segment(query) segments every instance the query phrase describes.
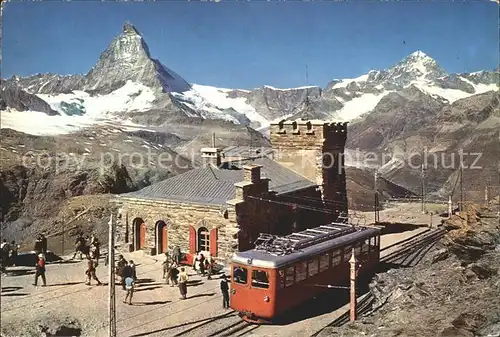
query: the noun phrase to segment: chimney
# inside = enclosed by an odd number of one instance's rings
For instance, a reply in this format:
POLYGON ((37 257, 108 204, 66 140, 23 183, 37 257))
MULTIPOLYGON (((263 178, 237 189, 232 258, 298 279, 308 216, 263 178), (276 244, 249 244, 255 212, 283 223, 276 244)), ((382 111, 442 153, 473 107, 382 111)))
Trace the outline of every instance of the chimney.
POLYGON ((204 166, 209 165, 215 166, 216 167, 220 167, 221 163, 221 151, 223 150, 213 147, 211 148, 202 148, 201 151, 201 155, 203 163, 204 166))
POLYGON ((249 182, 255 183, 260 182, 261 178, 261 171, 262 165, 258 165, 253 164, 249 165, 245 165, 243 166, 244 172, 244 181, 249 182))
POLYGON ((215 138, 216 140, 215 136, 215 133, 212 133, 212 148, 216 148, 215 143, 215 138))

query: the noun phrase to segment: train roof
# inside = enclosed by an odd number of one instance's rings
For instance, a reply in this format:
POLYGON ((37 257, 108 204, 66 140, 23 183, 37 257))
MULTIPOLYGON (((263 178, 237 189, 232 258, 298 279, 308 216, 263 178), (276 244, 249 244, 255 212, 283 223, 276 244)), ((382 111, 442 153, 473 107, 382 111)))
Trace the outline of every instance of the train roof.
MULTIPOLYGON (((348 226, 353 229, 345 234, 316 243, 312 242, 308 247, 307 245, 302 248, 294 249, 286 254, 276 254, 272 252, 260 249, 254 249, 242 252, 235 253, 232 258, 232 262, 247 265, 265 268, 278 268, 301 260, 310 256, 316 255, 346 245, 357 242, 366 238, 381 234, 379 228, 362 226, 354 227, 348 226)), ((312 228, 302 232, 289 235, 287 238, 310 231, 320 231, 312 228)), ((319 226, 318 229, 333 227, 334 226, 319 226)), ((336 227, 340 227, 338 223, 336 227)), ((346 228, 348 225, 344 225, 346 228)))

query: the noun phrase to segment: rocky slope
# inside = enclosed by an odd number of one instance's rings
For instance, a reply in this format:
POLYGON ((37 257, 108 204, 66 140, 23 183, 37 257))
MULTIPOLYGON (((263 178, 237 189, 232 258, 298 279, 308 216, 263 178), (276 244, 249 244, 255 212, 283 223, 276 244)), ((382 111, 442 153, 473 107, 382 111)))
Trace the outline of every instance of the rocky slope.
POLYGON ((179 155, 164 144, 165 139, 169 139, 169 135, 156 134, 153 140, 148 139, 149 135, 142 133, 127 133, 119 129, 102 127, 98 129, 86 130, 67 136, 49 137, 31 136, 7 129, 2 130, 2 144, 0 148, 2 159, 0 170, 1 212, 3 217, 2 230, 5 235, 19 240, 45 229, 49 229, 63 203, 68 199, 76 196, 112 193, 122 193, 134 190, 190 169, 191 161, 179 155))
POLYGON ((60 231, 62 224, 86 209, 85 201, 91 210, 70 225, 79 225, 88 232, 91 228, 98 230, 107 223, 102 218, 108 216, 111 205, 108 205, 109 193, 116 194, 136 190, 190 169, 196 164, 200 148, 209 145, 214 131, 217 136, 217 146, 221 147, 246 145, 250 143, 267 145, 268 141, 259 133, 249 128, 232 124, 222 125, 201 119, 198 125, 171 124, 168 128, 176 134, 165 129, 151 131, 122 129, 115 126, 106 126, 84 129, 69 135, 43 136, 29 135, 8 129, 1 129, 0 164, 0 211, 3 217, 2 232, 6 237, 27 242, 29 247, 34 234, 44 230, 50 233, 60 231), (97 205, 92 206, 94 200, 100 200, 97 205), (183 155, 172 149, 183 150, 183 155), (205 131, 200 135, 200 128, 205 131))
POLYGON ((454 216, 443 224, 449 232, 439 245, 434 248, 420 264, 412 268, 394 269, 376 276, 370 285, 370 291, 374 297, 373 312, 355 322, 340 328, 327 328, 319 336, 367 336, 378 337, 409 336, 450 337, 497 336, 500 332, 500 261, 500 229, 493 210, 489 208, 478 209, 471 205, 463 216, 454 216))
MULTIPOLYGON (((485 185, 497 185, 497 170, 500 159, 500 144, 499 131, 500 121, 499 92, 491 92, 475 95, 448 104, 440 98, 428 96, 415 86, 410 86, 402 91, 385 96, 365 119, 351 124, 349 129, 347 146, 352 149, 377 153, 380 160, 386 154, 385 162, 379 162, 381 174, 394 182, 419 193, 421 177, 419 167, 423 155, 427 158, 426 176, 428 192, 434 192, 446 196, 454 190, 460 165, 460 151, 464 152, 463 161, 466 167, 464 171, 464 189, 468 191, 484 191, 485 185)), ((481 192, 480 199, 485 194, 481 192)))
POLYGON ((51 108, 49 104, 37 96, 29 93, 22 89, 22 87, 14 85, 7 85, 4 80, 0 80, 0 110, 4 110, 11 108, 20 111, 39 111, 44 113, 48 115, 59 115, 59 113, 51 108))

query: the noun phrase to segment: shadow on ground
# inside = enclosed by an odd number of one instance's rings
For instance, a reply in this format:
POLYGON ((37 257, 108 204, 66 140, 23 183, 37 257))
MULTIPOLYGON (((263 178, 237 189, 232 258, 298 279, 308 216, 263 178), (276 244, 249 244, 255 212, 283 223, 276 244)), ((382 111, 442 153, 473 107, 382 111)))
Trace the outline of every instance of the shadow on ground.
POLYGON ((166 304, 172 302, 170 301, 155 301, 151 302, 133 302, 133 305, 135 306, 139 306, 156 305, 161 305, 166 304))
MULTIPOLYGON (((317 297, 307 301, 295 308, 285 313, 280 317, 276 318, 273 322, 273 324, 280 325, 286 325, 332 312, 340 308, 349 303, 350 296, 349 289, 329 289, 317 295, 317 297)), ((357 290, 357 296, 360 296, 369 292, 369 279, 365 279, 363 280, 359 280, 357 290)))
MULTIPOLYGON (((204 319, 182 323, 177 325, 171 326, 165 328, 147 332, 133 335, 130 337, 137 337, 148 336, 152 334, 163 332, 187 326, 196 325, 184 331, 181 333, 185 334, 197 328, 200 323, 204 324, 208 324, 216 321, 222 319, 236 316, 238 314, 232 311, 227 313, 220 315, 204 319)), ((181 334, 177 334, 176 336, 181 334)))

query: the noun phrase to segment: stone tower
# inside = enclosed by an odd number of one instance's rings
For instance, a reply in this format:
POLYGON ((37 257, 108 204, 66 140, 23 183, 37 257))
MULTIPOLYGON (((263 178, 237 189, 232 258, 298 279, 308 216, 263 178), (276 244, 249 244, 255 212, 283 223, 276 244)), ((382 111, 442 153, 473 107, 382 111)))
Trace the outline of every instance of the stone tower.
POLYGON ((317 183, 321 190, 324 207, 333 212, 332 216, 326 217, 330 221, 334 220, 342 212, 347 213, 348 206, 347 202, 346 179, 344 161, 344 152, 347 134, 347 123, 326 122, 319 120, 306 120, 300 119, 295 121, 283 120, 277 123, 272 123, 270 127, 270 135, 272 147, 275 151, 275 160, 281 164, 311 180, 317 183))

